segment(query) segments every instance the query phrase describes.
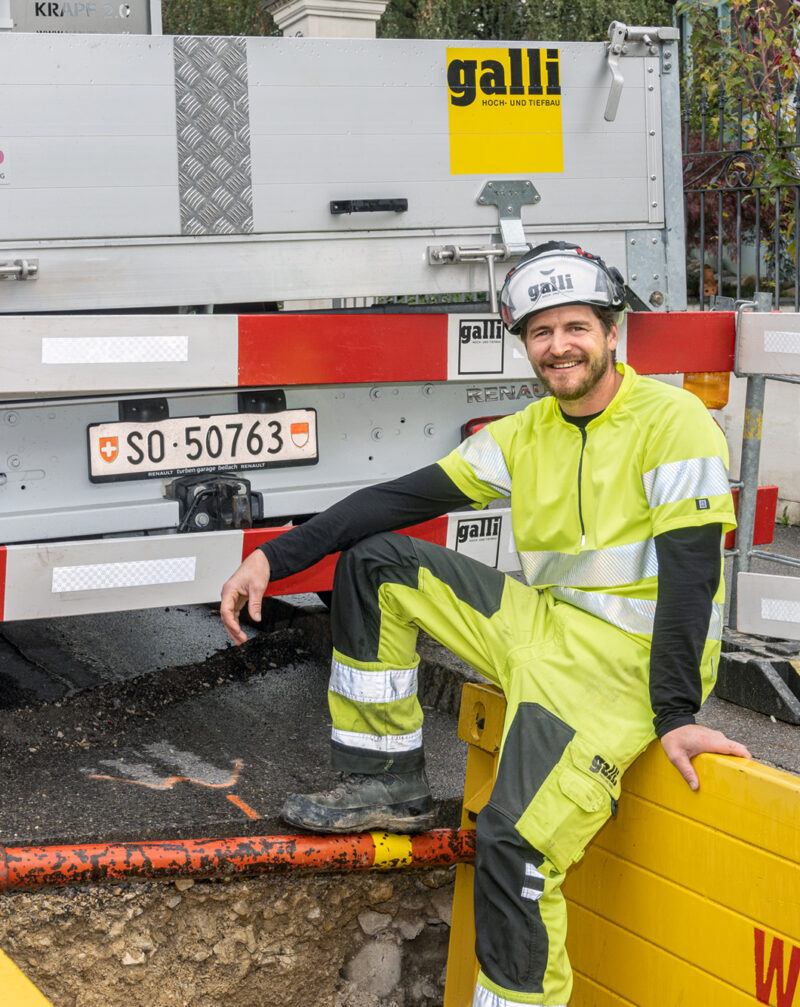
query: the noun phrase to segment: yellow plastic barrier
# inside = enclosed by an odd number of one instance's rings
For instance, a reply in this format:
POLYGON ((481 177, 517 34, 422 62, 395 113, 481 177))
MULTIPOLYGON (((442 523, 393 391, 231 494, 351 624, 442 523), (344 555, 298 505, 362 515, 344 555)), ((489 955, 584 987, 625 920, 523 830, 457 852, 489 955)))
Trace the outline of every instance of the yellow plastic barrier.
POLYGON ((53 1007, 50 1003, 10 959, 0 950, 0 1007, 53 1007))
MULTIPOLYGON (((569 905, 569 951, 576 976, 570 1007, 749 1007, 759 1003, 780 1007, 800 1007, 800 778, 752 762, 706 754, 696 760, 702 789, 694 794, 667 760, 659 744, 653 744, 625 775, 618 817, 607 824, 590 844, 582 861, 571 870, 564 888, 569 905)), ((466 684, 462 697, 459 737, 470 743, 462 827, 468 827, 488 798, 495 773, 505 707, 504 697, 491 686, 466 684)), ((475 976, 472 868, 458 866, 444 1007, 470 1007, 475 976)))

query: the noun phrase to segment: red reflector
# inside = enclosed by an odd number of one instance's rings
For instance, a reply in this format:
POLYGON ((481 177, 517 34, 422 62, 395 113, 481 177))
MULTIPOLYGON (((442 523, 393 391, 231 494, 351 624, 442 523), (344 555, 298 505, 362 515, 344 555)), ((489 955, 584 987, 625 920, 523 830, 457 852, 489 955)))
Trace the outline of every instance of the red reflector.
POLYGON ((627 361, 640 374, 660 374, 694 372, 720 372, 733 370, 735 342, 735 312, 678 311, 673 312, 629 312, 627 316, 627 361))
MULTIPOLYGON (((778 497, 778 487, 771 485, 758 487, 757 494, 753 545, 762 545, 771 543, 773 539, 778 497)), ((730 549, 735 547, 737 532, 733 531, 727 534, 724 547, 730 549)), ((738 517, 738 510, 739 488, 732 488, 733 504, 738 517)))
POLYGON ((504 417, 499 416, 487 416, 475 418, 462 425, 461 432, 462 441, 477 432, 490 423, 504 417))

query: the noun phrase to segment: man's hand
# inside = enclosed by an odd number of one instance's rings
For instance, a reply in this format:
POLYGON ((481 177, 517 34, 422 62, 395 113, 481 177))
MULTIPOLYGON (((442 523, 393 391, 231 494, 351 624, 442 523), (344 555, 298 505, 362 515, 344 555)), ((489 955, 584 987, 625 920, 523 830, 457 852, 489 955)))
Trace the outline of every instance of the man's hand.
POLYGON ((220 615, 226 631, 233 642, 238 645, 244 643, 247 637, 240 625, 239 616, 246 603, 250 616, 255 622, 260 622, 262 601, 270 579, 270 566, 265 554, 257 548, 241 565, 223 586, 221 596, 220 615))
POLYGON ((694 791, 699 790, 699 780, 690 760, 703 752, 737 756, 743 758, 752 758, 746 747, 729 739, 721 732, 693 724, 688 724, 666 733, 660 740, 668 757, 694 791))

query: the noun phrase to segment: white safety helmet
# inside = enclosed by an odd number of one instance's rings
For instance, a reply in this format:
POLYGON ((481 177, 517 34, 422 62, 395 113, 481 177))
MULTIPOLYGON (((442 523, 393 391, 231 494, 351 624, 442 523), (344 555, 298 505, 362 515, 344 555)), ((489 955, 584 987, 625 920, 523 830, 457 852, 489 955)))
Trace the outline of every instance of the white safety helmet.
POLYGON ((606 266, 602 259, 576 246, 559 241, 551 241, 538 246, 525 255, 507 275, 500 295, 500 306, 503 323, 512 334, 522 335, 528 318, 535 313, 554 307, 571 304, 586 304, 620 311, 625 307, 626 295, 624 280, 617 268, 606 266))

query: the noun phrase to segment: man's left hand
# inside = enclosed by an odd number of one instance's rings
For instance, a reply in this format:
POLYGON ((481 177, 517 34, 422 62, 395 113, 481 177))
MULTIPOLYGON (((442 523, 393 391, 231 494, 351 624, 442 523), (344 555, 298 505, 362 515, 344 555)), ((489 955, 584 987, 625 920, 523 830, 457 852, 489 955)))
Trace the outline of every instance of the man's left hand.
POLYGON ((699 780, 691 761, 695 756, 704 753, 712 753, 736 756, 743 758, 752 758, 746 747, 727 738, 722 732, 694 724, 688 724, 672 730, 661 737, 662 745, 668 757, 684 778, 693 791, 699 790, 699 780))

